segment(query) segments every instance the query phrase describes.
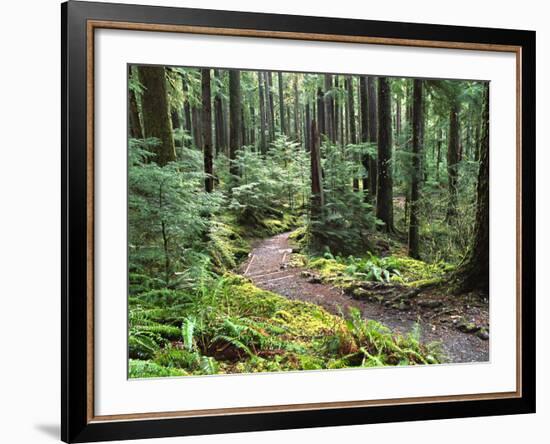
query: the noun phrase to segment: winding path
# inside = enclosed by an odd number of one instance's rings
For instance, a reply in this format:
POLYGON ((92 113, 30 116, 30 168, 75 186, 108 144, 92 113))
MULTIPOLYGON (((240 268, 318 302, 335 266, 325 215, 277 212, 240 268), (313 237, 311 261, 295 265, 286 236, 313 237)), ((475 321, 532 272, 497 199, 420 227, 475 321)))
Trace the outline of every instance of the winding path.
POLYGON ((240 266, 240 272, 260 288, 282 295, 288 298, 310 302, 320 305, 330 312, 339 315, 348 311, 349 307, 357 307, 365 319, 373 319, 386 325, 394 331, 402 334, 410 331, 416 321, 420 319, 421 331, 421 339, 426 342, 440 341, 443 351, 447 356, 449 363, 484 362, 489 360, 489 341, 485 341, 474 335, 460 332, 445 320, 435 317, 430 310, 413 309, 406 311, 389 308, 377 303, 354 299, 338 288, 304 277, 304 268, 289 267, 292 249, 289 243, 289 233, 283 233, 258 242, 252 250, 247 260, 240 266))

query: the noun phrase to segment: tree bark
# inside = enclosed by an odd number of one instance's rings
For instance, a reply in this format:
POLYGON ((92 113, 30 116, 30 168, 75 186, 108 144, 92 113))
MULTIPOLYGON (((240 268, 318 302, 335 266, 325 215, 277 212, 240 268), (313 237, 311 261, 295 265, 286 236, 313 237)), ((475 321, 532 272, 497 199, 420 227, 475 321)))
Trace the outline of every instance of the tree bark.
POLYGON ((389 80, 385 77, 378 77, 378 175, 377 198, 377 218, 384 222, 384 231, 389 232, 394 232, 393 213, 393 190, 392 167, 392 144, 391 105, 390 100, 391 94, 389 80))
POLYGON ((264 73, 266 81, 266 85, 267 111, 268 122, 270 130, 270 134, 269 141, 272 142, 275 138, 275 134, 276 128, 275 123, 275 119, 274 102, 272 86, 273 82, 272 81, 272 73, 269 71, 264 73))
POLYGON ((456 291, 465 292, 479 289, 489 295, 489 86, 487 82, 484 86, 484 99, 481 129, 481 137, 479 146, 480 164, 478 175, 476 217, 473 242, 464 261, 455 274, 456 291))
MULTIPOLYGON (((368 128, 368 111, 367 98, 368 94, 367 89, 367 80, 365 76, 360 76, 360 90, 359 94, 361 115, 361 142, 364 143, 368 142, 368 137, 369 133, 368 128)), ((366 202, 370 201, 372 193, 368 177, 370 169, 370 157, 366 152, 361 159, 363 167, 365 171, 362 179, 364 198, 366 202)))
MULTIPOLYGON (((374 77, 367 77, 367 82, 368 100, 367 104, 368 122, 368 141, 373 144, 377 142, 378 132, 377 99, 375 79, 374 77)), ((377 195, 377 186, 378 182, 377 175, 378 170, 377 159, 373 156, 369 158, 369 170, 370 194, 374 201, 377 195)))
POLYGON ((448 222, 453 222, 453 218, 455 218, 457 214, 457 189, 458 173, 459 151, 459 124, 458 120, 459 108, 458 102, 455 100, 451 107, 449 122, 449 140, 447 154, 448 190, 449 188, 449 199, 446 218, 448 222))
POLYGON ((215 131, 216 153, 218 154, 225 151, 225 140, 223 116, 223 109, 222 98, 220 90, 221 79, 220 72, 217 68, 214 72, 214 77, 217 82, 217 87, 216 94, 214 98, 214 111, 215 131))
POLYGON ((143 139, 143 133, 139 117, 139 113, 138 108, 135 92, 131 89, 129 89, 129 103, 128 107, 129 121, 129 134, 131 138, 139 139, 143 139))
POLYGON ((328 74, 325 74, 325 82, 324 86, 325 90, 324 103, 325 132, 331 142, 335 142, 334 133, 334 104, 332 96, 333 82, 332 75, 328 74))
MULTIPOLYGON (((355 145, 357 142, 357 138, 355 116, 354 91, 353 84, 353 80, 351 76, 347 76, 346 81, 347 96, 348 102, 348 123, 350 131, 350 143, 355 145)), ((359 191, 359 181, 358 177, 353 177, 353 190, 357 192, 359 191)), ((353 160, 356 161, 355 157, 353 160)))
POLYGON ((192 131, 193 139, 195 147, 200 149, 202 146, 202 113, 200 108, 195 106, 191 108, 193 124, 192 125, 192 131))
POLYGON ((171 116, 172 128, 175 129, 180 128, 180 119, 179 114, 177 109, 173 108, 172 108, 171 112, 171 116))
POLYGON ((169 113, 169 108, 166 87, 165 70, 163 67, 151 66, 141 66, 138 68, 140 81, 144 87, 144 91, 142 97, 142 107, 144 130, 144 134, 146 138, 154 137, 160 139, 160 144, 154 150, 156 156, 154 160, 158 165, 163 166, 169 162, 176 160, 176 155, 171 123, 169 113))
POLYGON ((210 69, 202 69, 201 72, 202 109, 202 137, 204 162, 205 184, 205 191, 209 193, 213 191, 214 186, 213 165, 212 127, 211 98, 211 80, 210 69))
POLYGON ((280 70, 278 73, 278 84, 279 102, 280 122, 280 126, 281 134, 287 135, 287 129, 285 112, 284 99, 283 73, 280 70))
POLYGON ((317 123, 316 128, 319 134, 326 134, 325 127, 325 116, 324 118, 325 113, 324 98, 324 94, 322 88, 318 86, 317 93, 317 123))
POLYGON ((189 95, 187 81, 184 75, 181 76, 182 84, 182 89, 184 97, 184 105, 183 109, 185 128, 191 136, 192 132, 191 109, 190 110, 189 95))
POLYGON ((258 71, 257 73, 258 81, 259 102, 260 118, 260 150, 263 154, 267 153, 266 132, 266 121, 265 100, 265 96, 262 77, 262 72, 258 71))
POLYGON ((229 153, 230 165, 230 174, 234 176, 238 176, 239 172, 238 164, 236 164, 237 152, 241 147, 242 143, 241 138, 241 85, 240 70, 229 70, 229 103, 230 109, 229 113, 230 121, 229 127, 230 127, 229 153))
POLYGON ((436 144, 436 152, 437 150, 436 157, 436 181, 439 186, 440 177, 440 173, 441 153, 441 149, 443 137, 443 132, 441 128, 438 131, 438 138, 436 144))
POLYGON ((297 74, 294 78, 294 125, 295 137, 296 141, 301 141, 302 138, 300 132, 301 126, 300 122, 301 118, 301 114, 299 104, 298 76, 297 74))
POLYGON ((411 189, 410 194, 410 214, 409 223, 408 252, 409 256, 416 259, 420 259, 419 244, 419 191, 421 168, 422 143, 421 139, 424 116, 423 109, 423 89, 422 80, 415 79, 413 89, 413 114, 412 118, 413 122, 412 165, 411 189))
MULTIPOLYGON (((311 131, 307 128, 305 128, 304 135, 304 146, 306 151, 308 152, 311 150, 311 146, 310 142, 311 138, 311 131)), ((308 101, 305 106, 305 122, 306 126, 313 120, 315 120, 311 118, 310 105, 308 101)))
POLYGON ((313 220, 321 216, 323 211, 324 201, 322 179, 320 148, 320 139, 315 120, 312 120, 310 126, 311 148, 311 154, 310 158, 311 164, 311 216, 313 220))

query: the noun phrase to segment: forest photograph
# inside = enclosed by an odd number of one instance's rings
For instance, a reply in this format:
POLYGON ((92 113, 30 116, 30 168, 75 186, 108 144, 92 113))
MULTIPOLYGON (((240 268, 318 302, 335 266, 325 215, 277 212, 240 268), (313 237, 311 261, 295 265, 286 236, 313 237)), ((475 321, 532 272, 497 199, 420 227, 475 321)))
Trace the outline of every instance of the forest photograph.
POLYGON ((128 378, 140 378, 297 371, 489 362, 489 81, 370 76, 365 74, 258 71, 208 67, 128 65, 128 378))

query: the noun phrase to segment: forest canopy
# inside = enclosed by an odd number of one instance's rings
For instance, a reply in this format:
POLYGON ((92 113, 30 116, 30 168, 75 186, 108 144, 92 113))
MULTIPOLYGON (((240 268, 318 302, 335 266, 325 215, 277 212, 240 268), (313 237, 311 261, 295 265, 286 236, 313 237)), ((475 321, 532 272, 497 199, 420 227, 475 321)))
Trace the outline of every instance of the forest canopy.
POLYGON ((407 365, 488 360, 488 216, 489 83, 480 81, 399 78, 359 75, 256 71, 134 65, 128 70, 128 101, 129 337, 130 377, 340 368, 356 366, 407 365), (456 335, 467 335, 469 350, 456 352, 456 335))

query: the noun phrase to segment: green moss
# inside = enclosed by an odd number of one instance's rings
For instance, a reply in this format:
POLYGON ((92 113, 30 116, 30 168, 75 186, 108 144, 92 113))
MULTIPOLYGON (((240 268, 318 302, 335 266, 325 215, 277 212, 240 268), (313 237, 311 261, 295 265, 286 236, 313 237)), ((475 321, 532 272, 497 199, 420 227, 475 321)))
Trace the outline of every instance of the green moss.
POLYGON ((309 266, 313 269, 318 270, 322 278, 326 280, 329 280, 339 276, 343 276, 345 274, 347 266, 345 264, 341 263, 334 259, 319 258, 309 262, 309 266))
POLYGON ((392 277, 392 281, 405 284, 411 286, 422 286, 440 283, 443 277, 443 276, 455 268, 451 265, 441 262, 431 264, 418 260, 407 257, 399 256, 392 256, 392 260, 396 267, 399 271, 401 275, 392 277))
POLYGON ((236 227, 230 223, 215 221, 212 224, 209 236, 210 240, 208 246, 208 251, 213 263, 215 271, 224 272, 235 268, 240 260, 248 255, 249 245, 243 238, 236 227))

